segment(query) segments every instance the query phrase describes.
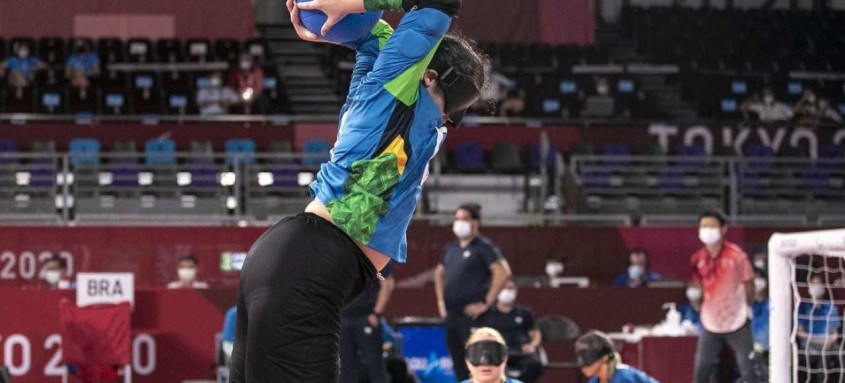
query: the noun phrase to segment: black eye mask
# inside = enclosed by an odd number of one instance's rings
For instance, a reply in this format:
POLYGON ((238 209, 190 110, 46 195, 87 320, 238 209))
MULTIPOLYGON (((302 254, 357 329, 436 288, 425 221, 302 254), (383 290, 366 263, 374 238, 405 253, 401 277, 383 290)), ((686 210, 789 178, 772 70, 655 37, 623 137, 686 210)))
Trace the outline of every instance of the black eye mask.
POLYGON ((480 97, 480 91, 470 78, 459 75, 452 66, 440 65, 437 69, 439 75, 438 82, 444 93, 445 109, 454 127, 460 126, 467 109, 475 103, 480 97))
POLYGON ((480 341, 469 345, 466 349, 466 360, 474 366, 480 366, 485 365, 498 366, 504 363, 507 354, 507 350, 505 346, 495 341, 480 341))
POLYGON ((609 348, 605 347, 598 349, 592 348, 588 345, 578 344, 575 350, 576 357, 576 361, 577 365, 582 367, 590 365, 594 363, 606 355, 613 355, 613 350, 609 348))

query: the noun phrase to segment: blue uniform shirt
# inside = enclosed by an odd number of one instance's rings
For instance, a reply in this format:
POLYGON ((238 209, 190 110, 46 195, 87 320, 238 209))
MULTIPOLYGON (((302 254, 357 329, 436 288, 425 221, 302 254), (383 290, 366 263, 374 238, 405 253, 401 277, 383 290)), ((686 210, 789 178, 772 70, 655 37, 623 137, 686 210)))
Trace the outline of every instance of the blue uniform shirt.
POLYGON ((454 241, 446 245, 440 261, 444 268, 444 300, 448 313, 462 313, 465 306, 472 303, 482 302, 489 289, 492 275, 490 267, 493 263, 501 261, 503 258, 497 246, 482 235, 478 235, 464 248, 460 247, 459 241, 454 241))
POLYGON ((235 338, 236 324, 236 317, 237 319, 236 310, 236 306, 233 306, 225 313, 222 334, 222 340, 225 341, 233 342, 235 338))
POLYGON ((839 329, 841 325, 841 318, 835 306, 828 302, 821 302, 816 305, 809 302, 803 302, 799 305, 798 312, 798 324, 809 334, 815 336, 823 336, 831 333, 835 330, 839 329))
MULTIPOLYGON (((630 284, 630 278, 627 273, 623 273, 616 278, 614 282, 614 286, 619 287, 628 287, 630 284)), ((658 281, 662 280, 662 275, 658 273, 654 272, 648 272, 648 277, 647 281, 649 282, 654 281, 658 281)))
POLYGON ((682 321, 689 320, 693 324, 701 328, 701 324, 700 313, 693 308, 691 304, 687 303, 678 307, 678 311, 679 311, 681 315, 682 321))
POLYGON ((769 300, 768 298, 762 301, 754 301, 752 305, 753 314, 752 327, 753 337, 754 343, 762 346, 764 350, 768 350, 769 346, 769 300))
MULTIPOLYGON (((510 378, 506 378, 504 382, 505 383, 524 383, 521 381, 516 379, 510 378)), ((473 382, 469 379, 466 380, 461 382, 462 383, 471 383, 473 382)))
POLYGON ((443 128, 442 111, 420 81, 451 23, 451 18, 440 10, 424 8, 406 13, 395 32, 386 22, 380 20, 368 37, 348 45, 358 51, 346 102, 341 110, 338 135, 329 161, 323 165, 311 187, 311 194, 325 205, 336 225, 356 241, 402 263, 406 261, 406 231, 418 202, 428 173, 428 165, 445 138, 447 131, 443 128))
MULTIPOLYGON (((658 381, 641 371, 624 364, 618 364, 616 370, 613 376, 610 380, 610 383, 659 383, 658 381)), ((592 377, 586 383, 599 383, 599 378, 597 377, 592 377)))
POLYGON ((6 59, 4 63, 6 67, 9 72, 17 71, 22 73, 26 78, 32 79, 33 74, 35 69, 41 61, 34 57, 21 58, 17 56, 13 56, 6 59))
POLYGON ((100 59, 97 53, 93 52, 91 52, 84 54, 75 54, 70 56, 67 61, 67 68, 73 71, 79 70, 83 70, 86 75, 92 75, 94 70, 100 59))

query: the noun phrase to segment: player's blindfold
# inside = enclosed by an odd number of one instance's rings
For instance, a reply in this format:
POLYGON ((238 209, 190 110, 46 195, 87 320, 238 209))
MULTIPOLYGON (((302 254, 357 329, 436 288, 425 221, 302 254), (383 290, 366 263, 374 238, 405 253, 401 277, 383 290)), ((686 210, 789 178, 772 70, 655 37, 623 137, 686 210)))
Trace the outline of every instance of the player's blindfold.
POLYGON ((490 365, 494 366, 498 366, 504 363, 507 353, 507 348, 503 345, 495 341, 479 341, 468 346, 465 351, 466 359, 468 362, 474 366, 490 365))
POLYGON ((590 365, 594 363, 603 357, 607 355, 613 355, 613 350, 607 347, 603 347, 598 349, 590 347, 587 345, 577 344, 575 350, 576 358, 576 362, 578 366, 586 366, 590 365))
POLYGON ((437 69, 439 75, 438 81, 444 92, 445 104, 445 108, 453 127, 459 127, 467 109, 475 103, 480 97, 480 91, 471 79, 461 75, 451 66, 437 69))

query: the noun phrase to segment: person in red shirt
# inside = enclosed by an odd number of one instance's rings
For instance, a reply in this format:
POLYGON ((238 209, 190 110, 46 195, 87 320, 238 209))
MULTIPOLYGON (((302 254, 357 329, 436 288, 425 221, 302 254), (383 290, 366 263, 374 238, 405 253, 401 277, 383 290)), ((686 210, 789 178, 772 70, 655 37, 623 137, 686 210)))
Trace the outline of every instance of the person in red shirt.
POLYGON ((250 114, 251 106, 261 94, 263 90, 263 72, 262 68, 254 63, 253 58, 249 53, 242 53, 237 66, 231 69, 228 76, 228 86, 234 90, 241 100, 246 114, 250 114))
POLYGON ((753 340, 751 326, 751 306, 754 296, 754 271, 746 254, 739 246, 724 239, 727 229, 725 219, 719 212, 706 212, 699 217, 699 238, 705 246, 691 256, 694 283, 701 286, 704 293, 701 311, 701 319, 704 330, 700 336, 695 356, 694 383, 708 383, 712 374, 718 366, 721 352, 726 342, 733 350, 741 377, 740 382, 745 383, 757 382, 751 359, 753 348, 753 340))

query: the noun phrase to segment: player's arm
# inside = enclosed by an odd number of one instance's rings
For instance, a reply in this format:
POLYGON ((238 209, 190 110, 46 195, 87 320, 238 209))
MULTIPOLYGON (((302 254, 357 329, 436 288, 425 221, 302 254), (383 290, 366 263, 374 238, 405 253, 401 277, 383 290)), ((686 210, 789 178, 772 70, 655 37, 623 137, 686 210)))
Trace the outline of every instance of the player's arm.
POLYGON ((376 302, 373 310, 373 314, 380 315, 384 313, 385 308, 389 301, 395 287, 395 279, 392 275, 379 282, 381 288, 378 294, 376 302))
POLYGON ((434 274, 434 280, 435 292, 437 303, 438 313, 441 318, 445 318, 447 313, 445 303, 444 293, 444 289, 445 269, 442 263, 438 263, 435 269, 434 274))
POLYGON ((366 75, 372 71, 376 60, 395 30, 384 20, 379 20, 367 36, 359 40, 344 45, 356 51, 356 61, 352 73, 348 95, 353 95, 366 75))
POLYGON ((490 264, 489 268, 491 272, 491 280, 490 287, 485 297, 485 304, 488 306, 494 305, 500 292, 511 277, 511 270, 506 260, 503 258, 496 262, 490 264))

